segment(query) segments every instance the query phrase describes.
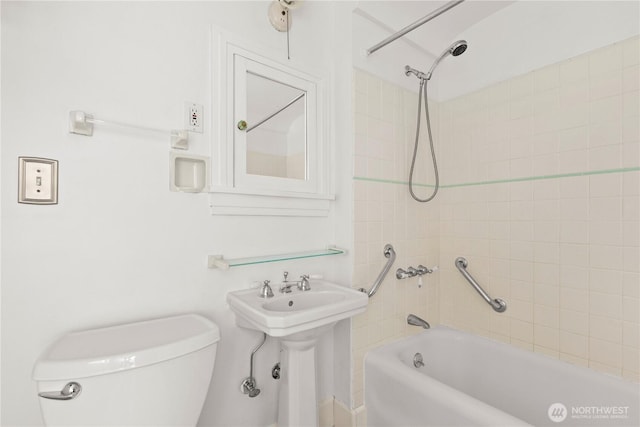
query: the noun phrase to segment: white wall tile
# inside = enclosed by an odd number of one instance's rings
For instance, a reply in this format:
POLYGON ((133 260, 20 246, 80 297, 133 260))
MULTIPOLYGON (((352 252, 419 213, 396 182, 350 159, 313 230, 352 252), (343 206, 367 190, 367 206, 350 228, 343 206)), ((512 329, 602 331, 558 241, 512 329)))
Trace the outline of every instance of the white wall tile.
POLYGON ((577 57, 564 61, 559 64, 560 81, 563 83, 585 80, 589 78, 589 57, 586 55, 582 55, 577 57))
POLYGON ((590 360, 609 366, 616 368, 622 367, 622 346, 618 344, 614 344, 608 341, 605 341, 594 338, 589 338, 589 354, 590 360))
POLYGON ((589 347, 588 338, 585 336, 563 331, 560 331, 559 338, 560 340, 559 345, 561 353, 565 353, 571 356, 587 359, 589 356, 589 347))
POLYGON ((637 36, 622 43, 623 66, 627 67, 638 64, 640 61, 639 59, 640 55, 640 41, 637 36))
MULTIPOLYGON (((407 255, 411 261, 399 260, 402 265, 419 260, 433 249, 442 263, 435 288, 439 321, 584 366, 633 378, 640 376, 631 358, 637 355, 640 308, 639 234, 640 226, 640 172, 613 173, 615 168, 640 166, 640 98, 638 84, 638 37, 571 59, 435 106, 439 164, 443 183, 448 184, 549 176, 541 180, 443 188, 437 200, 437 215, 427 214, 409 200, 405 186, 394 185, 393 205, 378 205, 379 216, 364 215, 356 200, 358 218, 379 223, 357 226, 357 233, 367 232, 367 239, 380 243, 389 235, 398 239, 397 250, 407 255), (507 315, 493 315, 449 263, 458 255, 468 256, 475 277, 494 294, 509 301, 507 315), (438 242, 434 247, 430 236, 436 236, 438 242)), ((378 162, 393 154, 392 167, 397 180, 406 180, 407 158, 412 149, 416 94, 397 92, 381 81, 380 100, 397 97, 403 110, 394 110, 392 126, 358 117, 364 105, 355 92, 356 127, 373 125, 386 136, 369 137, 382 141, 394 140, 394 148, 367 150, 368 142, 358 153, 378 162)), ((381 331, 370 331, 373 341, 414 332, 404 324, 403 311, 434 305, 403 281, 392 293, 396 301, 373 311, 381 331), (384 329, 379 322, 390 316, 395 319, 394 327, 384 329)), ((369 161, 366 173, 384 175, 382 163, 369 161)), ((416 175, 424 181, 430 172, 426 167, 416 175)), ((365 93, 376 92, 376 85, 368 81, 365 93)), ((376 245, 366 257, 378 257, 376 245)), ((356 92, 362 92, 362 84, 357 84, 356 92)), ((355 134, 368 134, 357 128, 355 134)))
POLYGON ((591 100, 595 100, 620 94, 622 91, 622 72, 619 68, 618 69, 594 76, 589 79, 590 97, 591 100))
POLYGON ((622 68, 622 47, 619 45, 614 45, 593 51, 589 56, 589 71, 590 77, 596 76, 608 72, 617 70, 622 68))
POLYGON ((617 344, 622 344, 622 321, 617 319, 607 318, 609 317, 590 316, 589 321, 589 334, 591 338, 595 338, 599 340, 606 341, 617 344))
POLYGON ((583 312, 568 310, 560 310, 559 321, 561 330, 564 331, 580 335, 587 336, 589 333, 589 317, 587 313, 583 312))
POLYGON ((589 104, 589 119, 590 123, 598 123, 618 120, 622 115, 622 95, 616 95, 593 101, 589 104))

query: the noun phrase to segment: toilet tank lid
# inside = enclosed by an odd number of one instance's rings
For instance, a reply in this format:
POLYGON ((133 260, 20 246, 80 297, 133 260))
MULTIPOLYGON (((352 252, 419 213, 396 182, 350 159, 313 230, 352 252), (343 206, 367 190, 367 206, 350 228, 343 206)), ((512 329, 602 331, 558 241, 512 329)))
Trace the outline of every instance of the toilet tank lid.
POLYGON ((88 377, 141 367, 168 360, 194 352, 217 342, 220 338, 219 328, 216 324, 199 315, 193 314, 182 315, 69 333, 61 338, 46 350, 35 365, 33 373, 33 380, 59 380, 88 377))

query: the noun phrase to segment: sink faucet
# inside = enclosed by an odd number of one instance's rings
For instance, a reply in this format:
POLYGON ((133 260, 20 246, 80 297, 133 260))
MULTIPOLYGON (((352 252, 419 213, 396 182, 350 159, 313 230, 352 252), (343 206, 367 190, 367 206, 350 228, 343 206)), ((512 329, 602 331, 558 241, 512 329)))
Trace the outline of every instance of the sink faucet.
POLYGON ((278 290, 282 293, 290 293, 291 291, 291 287, 297 284, 296 283, 295 281, 288 281, 288 271, 284 271, 283 274, 283 280, 282 284, 278 290))
POLYGON ((302 291, 306 291, 310 290, 309 275, 304 275, 300 276, 301 281, 288 281, 287 278, 288 273, 285 271, 284 279, 283 283, 279 289, 281 293, 290 293, 293 286, 295 286, 302 291))
POLYGON ((293 286, 297 286, 297 282, 293 281, 289 281, 285 283, 284 283, 280 286, 279 291, 282 293, 290 293, 293 286))

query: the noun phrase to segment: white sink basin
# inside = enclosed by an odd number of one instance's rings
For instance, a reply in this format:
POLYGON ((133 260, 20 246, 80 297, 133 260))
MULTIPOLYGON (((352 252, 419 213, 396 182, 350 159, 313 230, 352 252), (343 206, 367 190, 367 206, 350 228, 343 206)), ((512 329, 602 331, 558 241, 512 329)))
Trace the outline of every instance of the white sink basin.
POLYGON ((239 326, 264 332, 273 337, 289 337, 294 334, 311 331, 317 328, 331 327, 338 321, 351 317, 364 311, 368 302, 368 298, 366 294, 350 288, 324 281, 313 280, 310 282, 311 290, 301 291, 294 287, 291 293, 281 293, 277 288, 278 284, 274 285, 274 298, 260 298, 258 289, 253 289, 231 292, 227 295, 227 301, 236 315, 236 322, 239 326))

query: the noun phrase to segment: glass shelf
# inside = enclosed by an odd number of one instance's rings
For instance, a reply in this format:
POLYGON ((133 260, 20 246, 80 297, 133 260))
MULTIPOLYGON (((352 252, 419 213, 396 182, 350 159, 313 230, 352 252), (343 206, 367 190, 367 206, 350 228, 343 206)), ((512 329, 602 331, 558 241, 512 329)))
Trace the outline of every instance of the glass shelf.
POLYGON ((344 254, 348 251, 344 249, 333 247, 325 249, 284 254, 242 258, 232 259, 225 259, 220 255, 209 255, 208 260, 208 264, 209 268, 218 268, 226 270, 232 267, 244 266, 301 259, 338 255, 344 254))

